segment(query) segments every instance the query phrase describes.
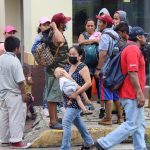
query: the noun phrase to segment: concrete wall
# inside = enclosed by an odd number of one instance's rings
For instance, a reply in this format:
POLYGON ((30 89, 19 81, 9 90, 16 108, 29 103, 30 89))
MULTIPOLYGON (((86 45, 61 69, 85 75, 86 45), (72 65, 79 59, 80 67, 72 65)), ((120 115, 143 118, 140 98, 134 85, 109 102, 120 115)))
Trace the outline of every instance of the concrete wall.
MULTIPOLYGON (((38 22, 40 18, 40 17, 45 16, 49 17, 51 19, 52 16, 56 13, 63 12, 64 14, 64 15, 72 17, 72 1, 70 0, 48 0, 40 1, 42 0, 23 0, 24 14, 24 41, 25 59, 25 63, 32 64, 34 63, 33 57, 32 56, 30 52, 31 52, 31 48, 35 38, 37 34, 37 29, 39 24, 38 22)), ((69 27, 68 31, 65 31, 64 34, 70 46, 72 45, 72 21, 69 22, 69 27)))
POLYGON ((5 24, 5 0, 0 0, 0 42, 4 41, 3 32, 3 31, 5 24))
POLYGON ((16 35, 16 36, 20 38, 21 36, 21 31, 20 33, 21 29, 21 25, 20 20, 21 16, 19 15, 21 15, 20 12, 20 0, 5 0, 5 25, 10 25, 10 24, 14 26, 18 31, 16 35))

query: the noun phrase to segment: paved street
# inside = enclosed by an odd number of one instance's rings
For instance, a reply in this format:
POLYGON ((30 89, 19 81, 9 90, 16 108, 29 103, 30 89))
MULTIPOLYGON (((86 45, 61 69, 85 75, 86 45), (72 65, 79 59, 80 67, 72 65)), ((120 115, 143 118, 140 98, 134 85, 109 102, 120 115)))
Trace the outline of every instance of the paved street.
MULTIPOLYGON (((133 145, 131 144, 121 144, 111 149, 112 150, 133 150, 133 145)), ((58 147, 56 148, 40 148, 28 149, 31 150, 57 150, 61 149, 58 147)), ((3 147, 5 148, 0 147, 0 150, 11 150, 11 148, 9 148, 3 147)), ((78 150, 79 147, 72 147, 71 150, 78 150)), ((15 150, 14 148, 13 150, 15 150)), ((18 150, 17 148, 16 150, 18 150)), ((20 150, 21 150, 21 149, 20 148, 20 150)))

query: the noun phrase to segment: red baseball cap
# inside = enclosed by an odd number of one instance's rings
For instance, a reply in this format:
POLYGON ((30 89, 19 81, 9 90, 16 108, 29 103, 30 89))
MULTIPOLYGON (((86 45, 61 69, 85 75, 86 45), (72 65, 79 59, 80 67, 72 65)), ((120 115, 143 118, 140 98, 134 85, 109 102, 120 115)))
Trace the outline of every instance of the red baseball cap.
POLYGON ((4 32, 4 33, 8 33, 12 31, 17 32, 17 30, 11 25, 9 25, 5 27, 4 32))
POLYGON ((113 24, 113 20, 111 16, 106 14, 105 14, 101 16, 100 15, 96 15, 96 18, 100 20, 104 21, 111 25, 113 24))
POLYGON ((65 23, 66 23, 71 20, 71 17, 67 17, 63 15, 65 14, 61 13, 58 13, 56 14, 52 17, 51 22, 55 22, 56 24, 65 23))

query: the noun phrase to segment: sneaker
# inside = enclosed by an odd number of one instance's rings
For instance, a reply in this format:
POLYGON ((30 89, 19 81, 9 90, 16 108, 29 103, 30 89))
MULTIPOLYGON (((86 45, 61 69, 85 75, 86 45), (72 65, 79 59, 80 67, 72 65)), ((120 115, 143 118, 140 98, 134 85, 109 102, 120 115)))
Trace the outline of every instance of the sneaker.
POLYGON ((99 115, 99 119, 102 119, 105 115, 105 110, 106 109, 102 108, 101 107, 99 115))
POLYGON ((105 150, 97 141, 95 144, 96 148, 96 150, 105 150))
POLYGON ((61 125, 58 121, 56 124, 50 124, 50 128, 53 129, 62 130, 62 123, 61 125))
POLYGON ((31 147, 31 143, 25 143, 21 142, 17 142, 15 143, 11 143, 11 148, 16 149, 25 149, 31 147))
POLYGON ((109 118, 104 117, 101 121, 98 122, 98 124, 103 125, 112 125, 112 120, 113 119, 109 118))
POLYGON ((49 117, 49 112, 47 108, 44 108, 43 110, 43 114, 47 117, 49 117))
POLYGON ((10 143, 0 143, 1 148, 2 147, 5 147, 10 146, 10 143))

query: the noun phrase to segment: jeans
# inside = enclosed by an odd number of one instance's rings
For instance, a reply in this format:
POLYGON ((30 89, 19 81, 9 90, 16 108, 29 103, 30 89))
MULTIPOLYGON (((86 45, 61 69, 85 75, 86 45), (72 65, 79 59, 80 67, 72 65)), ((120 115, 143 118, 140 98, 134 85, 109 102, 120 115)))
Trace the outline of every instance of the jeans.
POLYGON ((77 127, 84 141, 86 146, 88 146, 94 144, 94 142, 86 127, 85 126, 85 125, 81 119, 80 114, 80 110, 78 109, 71 108, 67 108, 65 112, 62 124, 64 132, 63 133, 63 138, 62 143, 61 150, 70 150, 71 134, 71 127, 72 123, 77 127))
POLYGON ((137 150, 146 150, 146 146, 144 137, 145 133, 145 126, 144 111, 144 107, 140 108, 137 107, 137 100, 125 99, 121 99, 121 103, 124 108, 126 115, 126 121, 122 124, 116 129, 112 132, 110 133, 105 137, 103 137, 97 140, 98 143, 106 150, 111 148, 111 147, 116 145, 120 143, 124 140, 128 138, 131 135, 133 139, 134 149, 137 150))

